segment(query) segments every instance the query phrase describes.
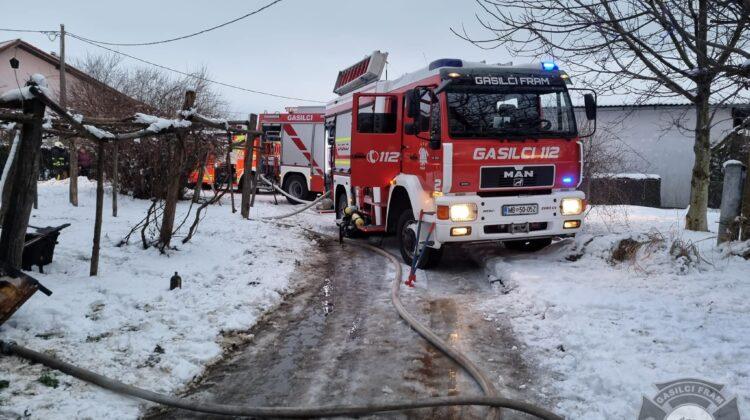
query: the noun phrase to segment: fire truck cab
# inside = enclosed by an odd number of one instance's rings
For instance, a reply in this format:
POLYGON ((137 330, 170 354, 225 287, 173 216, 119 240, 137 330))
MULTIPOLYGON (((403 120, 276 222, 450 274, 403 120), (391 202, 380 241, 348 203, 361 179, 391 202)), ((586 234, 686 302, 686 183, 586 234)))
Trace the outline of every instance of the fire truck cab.
MULTIPOLYGON (((396 233, 403 259, 411 265, 419 241, 427 246, 418 262, 422 269, 438 264, 446 244, 499 240, 511 248, 533 250, 547 246, 554 237, 572 236, 581 229, 585 201, 584 193, 578 190, 582 177, 582 146, 567 86, 568 75, 549 62, 519 66, 490 65, 445 58, 432 62, 428 67, 393 80, 379 81, 387 54, 377 52, 340 73, 334 91, 341 96, 326 105, 326 127, 332 150, 331 164, 337 220, 344 231, 396 233)), ((596 108, 594 95, 584 95, 587 119, 595 120, 596 108)))

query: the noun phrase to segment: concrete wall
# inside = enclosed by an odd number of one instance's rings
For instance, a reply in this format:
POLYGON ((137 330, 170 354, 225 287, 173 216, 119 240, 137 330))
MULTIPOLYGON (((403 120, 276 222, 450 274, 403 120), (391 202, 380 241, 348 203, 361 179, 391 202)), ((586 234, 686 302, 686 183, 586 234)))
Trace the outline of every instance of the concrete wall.
MULTIPOLYGON (((663 207, 685 207, 689 204, 691 174, 694 161, 693 151, 695 116, 693 108, 685 106, 659 106, 655 107, 600 107, 598 111, 598 132, 607 138, 606 144, 622 153, 626 161, 625 167, 612 169, 618 171, 649 173, 660 175, 662 179, 661 192, 661 202, 663 207)), ((721 140, 732 127, 731 107, 717 109, 712 130, 712 143, 721 140)))

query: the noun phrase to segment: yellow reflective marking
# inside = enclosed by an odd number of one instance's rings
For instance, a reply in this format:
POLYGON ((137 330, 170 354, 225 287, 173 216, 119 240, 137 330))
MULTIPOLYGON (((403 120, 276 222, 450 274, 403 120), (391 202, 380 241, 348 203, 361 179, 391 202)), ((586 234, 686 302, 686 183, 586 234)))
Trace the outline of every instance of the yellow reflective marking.
POLYGON ((342 143, 349 142, 351 141, 351 137, 340 137, 335 139, 335 143, 342 143))

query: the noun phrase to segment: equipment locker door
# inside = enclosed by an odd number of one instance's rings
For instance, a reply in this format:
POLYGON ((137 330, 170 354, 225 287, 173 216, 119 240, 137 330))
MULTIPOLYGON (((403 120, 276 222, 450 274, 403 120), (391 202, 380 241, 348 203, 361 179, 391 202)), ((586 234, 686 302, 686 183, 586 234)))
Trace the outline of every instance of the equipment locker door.
POLYGON ((386 186, 401 170, 401 107, 398 94, 381 94, 361 93, 353 95, 353 114, 351 148, 351 181, 353 186, 372 187, 379 187, 386 186))

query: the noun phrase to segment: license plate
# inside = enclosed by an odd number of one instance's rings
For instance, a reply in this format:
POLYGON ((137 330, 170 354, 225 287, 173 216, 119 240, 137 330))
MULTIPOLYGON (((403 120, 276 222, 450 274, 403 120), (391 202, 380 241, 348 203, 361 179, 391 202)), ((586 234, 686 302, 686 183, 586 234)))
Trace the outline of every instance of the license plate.
POLYGON ((536 214, 538 213, 538 204, 521 204, 519 205, 504 205, 502 208, 502 212, 503 216, 529 215, 536 214))

